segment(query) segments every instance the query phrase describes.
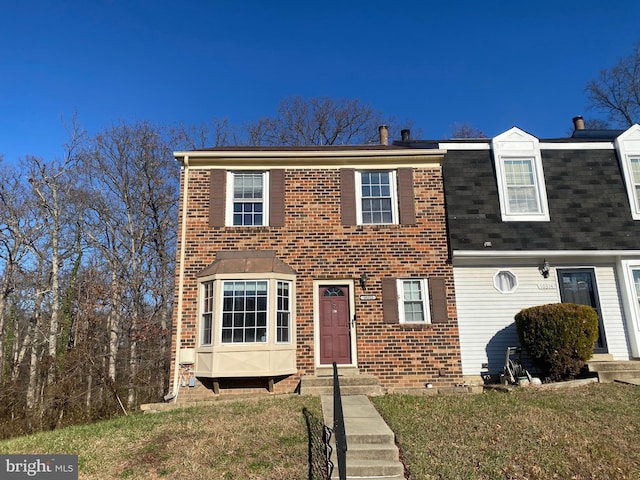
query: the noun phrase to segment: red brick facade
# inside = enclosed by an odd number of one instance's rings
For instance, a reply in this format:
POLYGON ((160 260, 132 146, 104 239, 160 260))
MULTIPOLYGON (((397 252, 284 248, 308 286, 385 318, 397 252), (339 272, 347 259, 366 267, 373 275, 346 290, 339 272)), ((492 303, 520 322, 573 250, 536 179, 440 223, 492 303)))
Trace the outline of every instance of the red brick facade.
MULTIPOLYGON (((459 385, 462 381, 460 353, 452 266, 448 260, 448 251, 442 173, 439 163, 417 165, 412 168, 415 209, 415 225, 343 226, 341 219, 341 199, 340 168, 287 168, 285 164, 277 167, 284 170, 284 227, 209 227, 210 168, 189 167, 186 237, 179 235, 174 330, 180 313, 181 332, 174 331, 174 366, 178 336, 181 348, 197 348, 197 274, 213 262, 218 250, 275 250, 277 258, 296 271, 295 326, 297 346, 297 374, 276 380, 275 392, 294 392, 301 375, 314 375, 314 349, 317 342, 314 338, 314 279, 355 279, 354 286, 357 350, 357 366, 360 372, 375 375, 384 388, 424 388, 427 383, 440 387, 459 385), (389 323, 383 322, 382 279, 418 277, 443 279, 446 293, 446 321, 424 325, 389 323), (366 291, 357 281, 364 273, 367 277, 366 291), (183 282, 180 300, 180 274, 182 270, 183 282), (184 271, 180 262, 183 247, 184 271), (360 299, 365 294, 376 299, 360 299)), ((181 223, 183 206, 185 169, 181 193, 181 223)), ((380 168, 394 168, 390 164, 380 168)))

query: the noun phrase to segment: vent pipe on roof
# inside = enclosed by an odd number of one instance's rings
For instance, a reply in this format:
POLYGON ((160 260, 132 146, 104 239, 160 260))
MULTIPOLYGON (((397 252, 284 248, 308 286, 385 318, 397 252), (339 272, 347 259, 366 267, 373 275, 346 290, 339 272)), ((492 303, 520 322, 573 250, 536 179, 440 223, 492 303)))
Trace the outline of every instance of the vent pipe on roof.
POLYGON ((379 131, 380 145, 388 145, 388 140, 389 142, 388 135, 388 128, 386 125, 383 125, 379 126, 379 131))
POLYGON ((582 116, 577 116, 572 119, 574 125, 574 129, 577 130, 583 130, 585 129, 585 125, 584 120, 582 116))
POLYGON ((401 138, 403 142, 408 142, 410 139, 410 130, 408 129, 402 129, 401 132, 401 138))

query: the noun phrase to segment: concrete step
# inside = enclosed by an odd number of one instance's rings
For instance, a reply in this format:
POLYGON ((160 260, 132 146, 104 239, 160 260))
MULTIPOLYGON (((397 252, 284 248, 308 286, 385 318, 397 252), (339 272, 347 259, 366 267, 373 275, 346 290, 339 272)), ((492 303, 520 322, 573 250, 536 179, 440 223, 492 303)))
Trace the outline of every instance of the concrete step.
MULTIPOLYGON (((339 377, 347 376, 355 376, 360 375, 359 369, 356 367, 345 366, 347 367, 338 367, 339 377)), ((320 377, 333 376, 333 366, 324 366, 320 367, 315 367, 315 376, 320 377)))
MULTIPOLYGON (((339 376, 341 396, 354 395, 370 395, 368 396, 382 395, 384 392, 377 378, 371 375, 351 375, 347 376, 339 376)), ((333 376, 311 376, 307 375, 302 377, 300 383, 300 395, 312 395, 316 396, 323 395, 333 395, 333 376)))
MULTIPOLYGON (((346 469, 347 479, 356 479, 361 480, 369 478, 374 478, 378 480, 389 479, 404 479, 404 467, 400 462, 396 461, 368 460, 361 460, 357 461, 347 461, 347 467, 346 469)), ((330 479, 339 479, 339 473, 337 464, 336 463, 330 479)))
POLYGON ((588 371, 597 373, 599 381, 603 383, 610 383, 619 380, 627 380, 640 378, 640 361, 636 360, 632 360, 628 361, 592 361, 588 362, 588 371))
POLYGON ((640 360, 629 360, 627 361, 591 361, 587 362, 588 367, 590 372, 618 371, 627 371, 629 370, 640 371, 640 360))
POLYGON ((368 444, 348 443, 347 458, 347 462, 363 460, 374 460, 397 461, 399 460, 399 450, 395 444, 382 443, 378 444, 368 444))

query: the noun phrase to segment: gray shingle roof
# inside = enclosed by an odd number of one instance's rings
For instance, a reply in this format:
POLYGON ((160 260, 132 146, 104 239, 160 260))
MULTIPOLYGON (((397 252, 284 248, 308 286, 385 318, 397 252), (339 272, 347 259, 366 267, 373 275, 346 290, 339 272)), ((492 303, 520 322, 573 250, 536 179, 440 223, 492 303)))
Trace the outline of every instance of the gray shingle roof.
POLYGON ((493 250, 617 250, 640 249, 640 221, 633 220, 615 150, 541 150, 551 222, 502 222, 493 159, 490 151, 449 151, 445 156, 443 167, 448 223, 452 250, 483 250, 485 241, 491 241, 493 250))

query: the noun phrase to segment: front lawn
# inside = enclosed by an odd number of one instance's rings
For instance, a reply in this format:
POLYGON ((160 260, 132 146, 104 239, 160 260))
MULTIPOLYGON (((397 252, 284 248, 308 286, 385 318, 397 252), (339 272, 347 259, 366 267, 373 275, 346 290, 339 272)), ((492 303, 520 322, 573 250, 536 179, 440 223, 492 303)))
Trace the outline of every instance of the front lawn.
POLYGON ((551 391, 532 387, 516 389, 512 394, 492 391, 477 395, 433 396, 389 395, 371 399, 396 435, 413 480, 444 479, 599 479, 640 479, 640 388, 625 384, 597 384, 551 391))

